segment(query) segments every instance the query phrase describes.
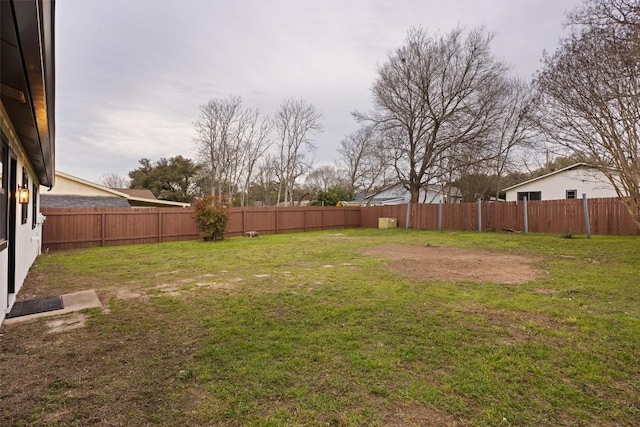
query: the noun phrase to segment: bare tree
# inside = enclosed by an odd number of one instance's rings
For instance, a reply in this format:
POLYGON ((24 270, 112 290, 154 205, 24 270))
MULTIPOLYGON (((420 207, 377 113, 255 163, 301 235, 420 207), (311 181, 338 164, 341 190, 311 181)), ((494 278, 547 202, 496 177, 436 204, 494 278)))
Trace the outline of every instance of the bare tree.
POLYGON ((241 196, 241 206, 249 205, 248 194, 249 188, 257 162, 262 158, 273 143, 271 136, 271 132, 273 128, 273 121, 268 117, 260 118, 259 109, 248 110, 246 114, 246 124, 245 131, 242 138, 242 150, 244 170, 244 181, 241 196))
POLYGON ((115 173, 104 173, 100 178, 98 183, 103 186, 109 188, 115 189, 120 188, 128 188, 130 183, 129 179, 123 176, 119 175, 115 173))
POLYGON ((561 41, 560 48, 552 55, 544 55, 543 68, 535 79, 542 98, 542 106, 539 110, 539 126, 551 141, 568 149, 577 155, 579 159, 594 166, 606 176, 636 222, 640 227, 640 160, 640 2, 636 0, 587 0, 568 15, 568 24, 572 31, 569 37, 561 41))
POLYGON ((365 126, 346 136, 340 143, 338 150, 340 157, 338 164, 344 171, 352 192, 360 191, 368 194, 375 188, 381 188, 390 184, 393 179, 390 169, 389 160, 385 156, 386 152, 382 144, 383 135, 379 133, 371 126, 365 126))
POLYGON ((284 196, 284 204, 293 203, 293 192, 296 180, 310 168, 312 162, 308 155, 315 147, 311 139, 311 135, 323 131, 322 114, 312 105, 303 100, 286 99, 280 106, 274 118, 274 126, 278 136, 279 161, 277 174, 280 181, 280 189, 277 202, 280 203, 282 192, 284 196))
POLYGON ((194 123, 196 134, 193 140, 195 144, 198 158, 203 165, 208 169, 211 183, 211 194, 221 201, 225 192, 228 192, 234 161, 238 151, 239 120, 241 112, 241 97, 232 96, 227 99, 217 99, 211 100, 206 104, 200 106, 200 115, 194 123))
POLYGON ((528 150, 534 142, 535 121, 532 115, 537 101, 531 85, 519 79, 514 79, 510 82, 506 95, 502 100, 501 120, 497 121, 495 130, 490 137, 494 142, 495 157, 490 162, 495 179, 496 199, 498 199, 502 190, 502 178, 508 170, 508 166, 512 163, 512 153, 519 149, 528 150))
POLYGON ((240 190, 240 204, 244 205, 249 186, 256 163, 260 157, 264 155, 271 144, 270 135, 273 126, 269 118, 261 118, 259 109, 243 108, 241 97, 232 96, 226 99, 215 99, 200 107, 200 115, 194 123, 196 134, 194 141, 200 162, 206 166, 211 184, 211 194, 222 199, 223 194, 231 197, 240 190))
POLYGON ((277 204, 278 191, 279 185, 278 178, 276 174, 277 168, 277 160, 274 155, 268 153, 255 164, 255 172, 249 186, 249 193, 248 198, 253 199, 253 206, 269 206, 277 204))
POLYGON ((311 192, 326 191, 331 187, 340 183, 338 171, 332 165, 324 165, 313 169, 308 174, 305 180, 305 185, 311 192))
MULTIPOLYGON (((404 45, 388 55, 388 61, 378 69, 378 77, 373 86, 374 110, 369 114, 353 113, 357 119, 374 125, 385 136, 387 149, 399 182, 411 193, 411 202, 419 202, 420 190, 444 174, 447 166, 460 163, 466 153, 486 154, 486 145, 491 143, 488 136, 500 115, 500 101, 506 90, 506 66, 491 55, 490 46, 492 36, 481 28, 466 33, 459 28, 443 36, 429 36, 423 29, 411 29, 408 34, 404 45)), ((473 157, 475 162, 484 160, 473 157)))

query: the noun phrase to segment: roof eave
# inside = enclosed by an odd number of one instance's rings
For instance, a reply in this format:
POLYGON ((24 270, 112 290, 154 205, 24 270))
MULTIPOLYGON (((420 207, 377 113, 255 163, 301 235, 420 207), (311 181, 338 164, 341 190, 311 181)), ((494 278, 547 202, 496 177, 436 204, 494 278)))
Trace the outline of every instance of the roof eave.
POLYGON ((573 169, 580 166, 583 167, 593 167, 585 163, 576 163, 566 167, 535 178, 530 179, 521 183, 508 187, 503 189, 503 191, 508 191, 519 187, 536 181, 541 180, 565 171, 573 169))
POLYGON ((9 105, 6 110, 27 157, 41 185, 50 187, 54 185, 55 155, 55 78, 54 31, 55 1, 22 0, 6 2, 8 9, 3 8, 3 23, 9 23, 13 26, 16 44, 2 45, 8 50, 7 57, 12 60, 2 66, 11 67, 12 71, 21 72, 23 78, 6 83, 2 78, 3 87, 24 94, 24 102, 15 101, 8 92, 2 91, 2 102, 9 105))

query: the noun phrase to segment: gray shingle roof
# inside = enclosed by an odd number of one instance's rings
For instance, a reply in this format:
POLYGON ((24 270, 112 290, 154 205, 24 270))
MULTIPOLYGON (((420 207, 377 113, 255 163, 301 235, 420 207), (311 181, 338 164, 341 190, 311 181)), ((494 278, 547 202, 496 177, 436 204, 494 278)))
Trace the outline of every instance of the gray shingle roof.
POLYGON ((41 194, 40 199, 41 208, 91 208, 95 207, 118 208, 129 208, 130 206, 126 199, 119 197, 89 196, 65 195, 53 195, 41 194))

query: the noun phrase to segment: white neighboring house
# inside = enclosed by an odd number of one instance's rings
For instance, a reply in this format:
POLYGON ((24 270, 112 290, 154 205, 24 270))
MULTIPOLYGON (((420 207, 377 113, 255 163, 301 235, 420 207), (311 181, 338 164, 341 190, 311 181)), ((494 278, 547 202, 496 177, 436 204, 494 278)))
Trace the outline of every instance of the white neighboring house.
POLYGON ((54 0, 1 0, 0 5, 1 50, 0 71, 0 282, 0 324, 4 320, 13 305, 31 266, 40 252, 41 242, 42 217, 39 213, 40 186, 50 187, 54 185, 55 143, 55 133, 54 0))
POLYGON ((582 198, 582 194, 586 194, 588 198, 604 198, 617 197, 617 193, 604 174, 596 169, 584 163, 578 163, 504 189, 506 193, 506 201, 520 201, 526 196, 528 200, 553 200, 582 198))
MULTIPOLYGON (((405 204, 409 203, 411 196, 410 192, 401 185, 397 184, 374 194, 365 196, 360 200, 355 200, 363 205, 367 204, 371 206, 379 206, 405 204)), ((437 204, 442 200, 443 203, 460 203, 462 198, 460 190, 454 187, 443 187, 435 185, 427 187, 426 191, 423 189, 420 190, 419 203, 424 203, 429 204, 433 203, 437 204)))

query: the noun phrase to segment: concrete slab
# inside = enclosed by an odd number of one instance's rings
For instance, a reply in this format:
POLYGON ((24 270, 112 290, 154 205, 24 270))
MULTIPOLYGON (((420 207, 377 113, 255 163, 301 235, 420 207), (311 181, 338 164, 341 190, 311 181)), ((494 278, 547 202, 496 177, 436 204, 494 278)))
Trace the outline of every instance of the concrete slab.
POLYGON ((56 310, 24 316, 4 320, 3 325, 10 325, 28 322, 36 319, 66 314, 90 308, 100 308, 102 305, 95 290, 88 290, 62 295, 64 309, 56 310))

